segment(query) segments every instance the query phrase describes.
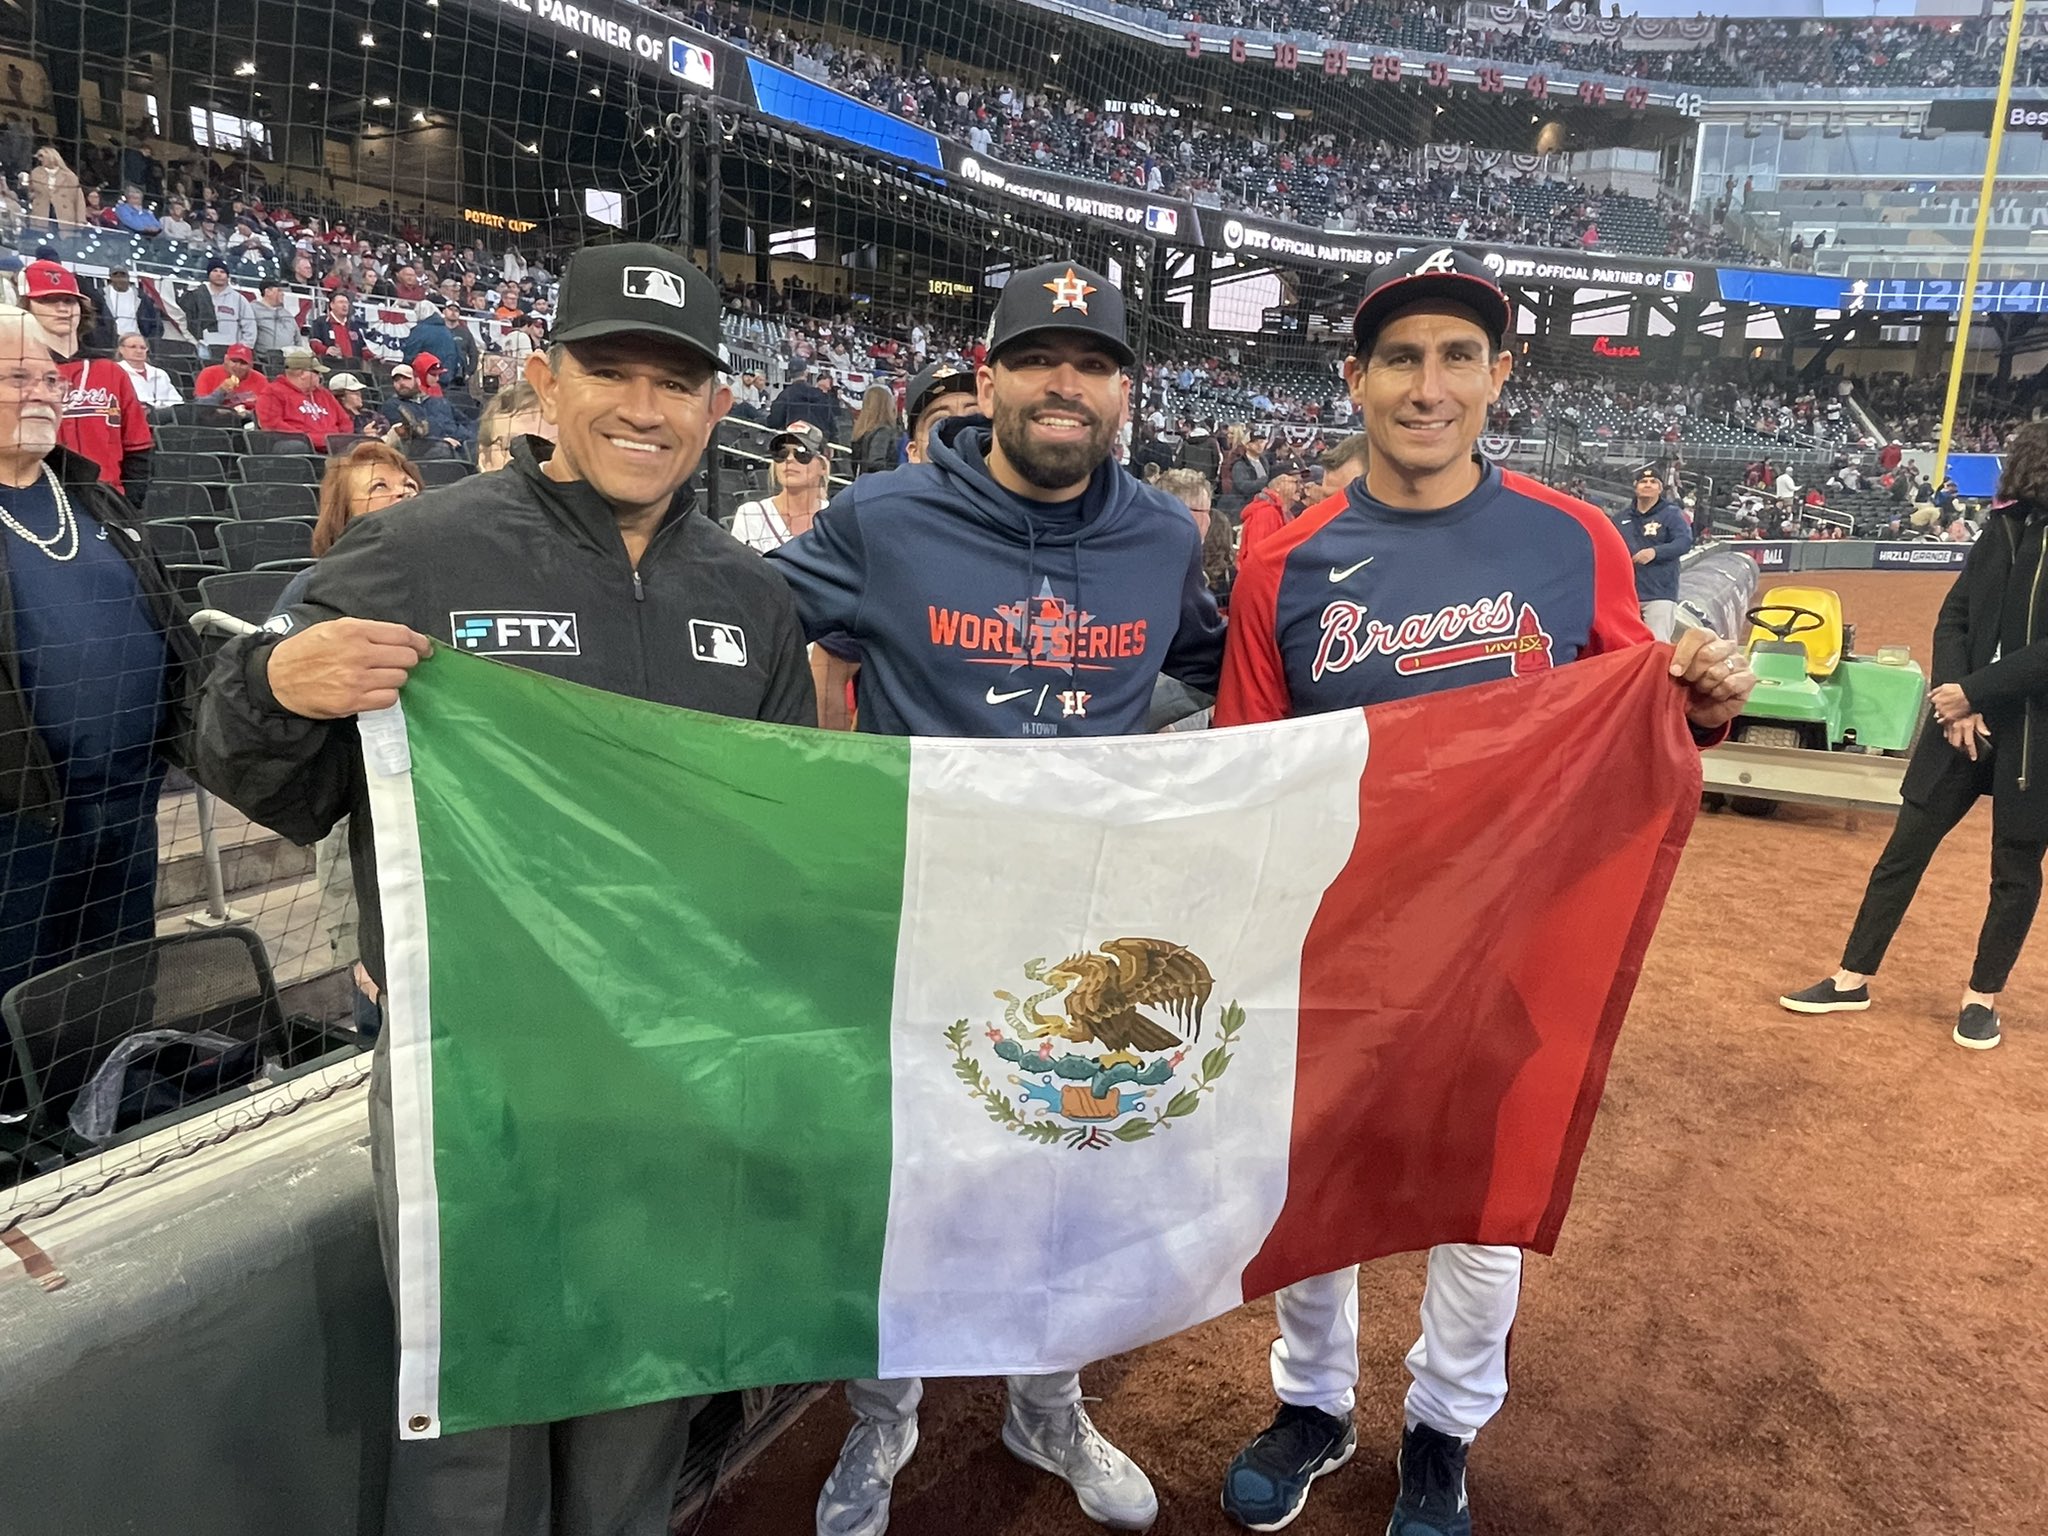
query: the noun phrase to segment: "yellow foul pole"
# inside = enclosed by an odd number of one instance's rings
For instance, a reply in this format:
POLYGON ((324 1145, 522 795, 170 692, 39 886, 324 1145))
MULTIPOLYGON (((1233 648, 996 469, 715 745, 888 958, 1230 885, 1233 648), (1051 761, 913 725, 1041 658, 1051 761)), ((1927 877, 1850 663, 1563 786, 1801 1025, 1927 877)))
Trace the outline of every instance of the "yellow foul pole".
POLYGON ((1973 318, 1982 257, 2021 40, 2025 0, 2012 0, 2000 79, 1989 135, 1988 152, 1981 183, 1979 203, 1956 323, 1956 337, 1952 355, 1933 476, 1937 488, 1945 478, 1973 318))

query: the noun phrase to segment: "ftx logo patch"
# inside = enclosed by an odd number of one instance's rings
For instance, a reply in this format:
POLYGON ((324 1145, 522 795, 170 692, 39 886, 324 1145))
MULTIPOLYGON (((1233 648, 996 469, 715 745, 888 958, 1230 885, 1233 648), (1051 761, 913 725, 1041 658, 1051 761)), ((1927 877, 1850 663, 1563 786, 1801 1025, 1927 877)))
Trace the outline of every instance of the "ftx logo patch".
POLYGON ((532 611, 455 611, 450 613, 452 642, 458 650, 491 655, 581 655, 576 614, 532 611))

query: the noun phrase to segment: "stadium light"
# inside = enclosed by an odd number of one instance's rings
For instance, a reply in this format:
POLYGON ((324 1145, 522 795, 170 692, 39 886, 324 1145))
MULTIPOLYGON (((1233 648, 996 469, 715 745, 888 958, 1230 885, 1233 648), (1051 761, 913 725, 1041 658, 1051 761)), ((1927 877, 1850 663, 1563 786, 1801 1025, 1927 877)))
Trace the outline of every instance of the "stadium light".
POLYGON ((244 77, 253 76, 256 72, 256 66, 254 61, 243 61, 237 64, 234 71, 235 75, 244 77))
POLYGON ((392 99, 387 96, 381 96, 373 99, 372 104, 373 107, 384 108, 392 106, 392 99))
POLYGON ((566 51, 566 58, 575 59, 579 58, 579 52, 575 49, 570 49, 566 51))
POLYGON ((1050 61, 1056 64, 1061 61, 1061 54, 1056 51, 1049 53, 1050 61))
POLYGON ((431 40, 434 36, 433 32, 428 29, 423 29, 420 36, 424 39, 431 40))
POLYGON ((372 32, 366 31, 361 34, 361 46, 367 48, 375 46, 375 37, 372 32))
POLYGON ((316 80, 308 83, 307 90, 314 92, 319 92, 322 88, 321 83, 316 80))

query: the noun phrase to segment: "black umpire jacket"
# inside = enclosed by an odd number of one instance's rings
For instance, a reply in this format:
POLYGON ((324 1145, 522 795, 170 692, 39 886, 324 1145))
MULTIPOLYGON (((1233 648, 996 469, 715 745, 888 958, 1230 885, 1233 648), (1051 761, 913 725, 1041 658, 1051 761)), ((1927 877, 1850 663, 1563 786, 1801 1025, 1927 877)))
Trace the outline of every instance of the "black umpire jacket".
POLYGON ((314 570, 303 601, 271 621, 271 631, 231 641, 217 660, 200 702, 196 776, 249 817, 299 843, 313 843, 346 816, 360 908, 362 961, 381 987, 384 977, 374 852, 355 722, 304 719, 279 707, 268 681, 269 651, 290 632, 344 615, 400 623, 438 642, 618 694, 739 718, 816 726, 816 702, 800 624, 786 584, 762 559, 693 507, 689 489, 680 491, 635 570, 608 505, 588 484, 552 481, 540 467, 552 444, 524 436, 506 470, 471 477, 355 523, 314 570))
MULTIPOLYGON (((158 561, 151 552, 131 506, 104 484, 98 464, 58 447, 46 455, 81 520, 81 538, 92 538, 96 527, 105 527, 110 541, 129 562, 152 615, 167 641, 163 708, 158 731, 158 754, 175 766, 189 766, 199 652, 182 605, 158 561)), ((12 536, 0 535, 0 815, 20 815, 45 832, 55 832, 62 824, 62 797, 52 757, 32 718, 24 695, 9 563, 23 554, 12 536)))

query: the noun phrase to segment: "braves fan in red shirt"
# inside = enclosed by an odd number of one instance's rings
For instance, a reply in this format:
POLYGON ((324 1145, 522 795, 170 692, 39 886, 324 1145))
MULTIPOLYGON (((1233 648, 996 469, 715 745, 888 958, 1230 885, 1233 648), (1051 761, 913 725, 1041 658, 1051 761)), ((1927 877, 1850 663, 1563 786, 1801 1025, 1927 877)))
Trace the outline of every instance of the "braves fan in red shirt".
POLYGON ((126 372, 113 359, 79 357, 84 304, 75 275, 56 261, 38 260, 27 264, 21 289, 28 309, 40 324, 69 388, 58 439, 60 445, 97 463, 107 484, 139 508, 148 486, 154 439, 147 415, 126 372))
POLYGON ((283 368, 278 378, 270 382, 256 398, 256 419, 261 430, 305 434, 315 451, 326 452, 329 434, 354 432, 352 416, 319 380, 328 369, 309 348, 297 348, 283 352, 283 368))
MULTIPOLYGON (((1220 726, 1346 709, 1529 673, 1652 640, 1639 613, 1628 549, 1598 509, 1483 461, 1474 450, 1511 367, 1512 304, 1482 263, 1449 248, 1420 250, 1375 272, 1354 321, 1355 355, 1344 364, 1349 396, 1363 416, 1371 447, 1364 476, 1263 539, 1240 567, 1214 720, 1220 726)), ((1470 1443, 1506 1398, 1508 1335, 1515 1316, 1523 1261, 1519 1248, 1452 1244, 1430 1252, 1419 1340, 1411 1351, 1398 1495, 1387 1536, 1470 1536, 1464 1469, 1470 1443)), ((1305 1504, 1311 1483, 1353 1456, 1358 1347, 1358 1275, 1354 1268, 1301 1282, 1276 1297, 1280 1336, 1270 1356, 1279 1414, 1234 1460, 1224 1480, 1223 1507, 1242 1524, 1267 1532, 1289 1524, 1305 1504)), ((1687 629, 1671 665, 1697 739, 1712 740, 1739 711, 1755 681, 1733 644, 1687 629)))

